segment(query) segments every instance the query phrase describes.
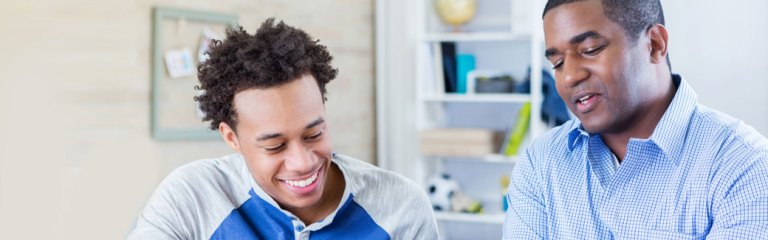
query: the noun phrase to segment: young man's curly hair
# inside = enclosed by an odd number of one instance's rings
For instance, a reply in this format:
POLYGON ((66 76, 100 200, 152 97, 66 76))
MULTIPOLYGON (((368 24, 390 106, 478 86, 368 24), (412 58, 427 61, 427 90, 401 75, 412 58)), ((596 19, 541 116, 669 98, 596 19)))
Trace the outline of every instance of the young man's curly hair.
POLYGON ((263 23, 254 35, 249 35, 241 26, 237 29, 228 29, 225 40, 215 42, 208 52, 209 59, 198 66, 198 77, 200 84, 195 89, 204 90, 202 94, 193 99, 200 103, 201 110, 206 114, 202 121, 211 121, 210 128, 215 131, 223 121, 235 131, 237 122, 237 114, 233 105, 234 95, 241 91, 254 88, 265 89, 282 85, 297 79, 306 74, 311 74, 317 81, 324 103, 326 99, 326 84, 336 77, 337 70, 330 65, 332 58, 324 45, 317 44, 319 40, 313 40, 306 32, 287 25, 281 21, 275 25, 275 19, 271 18, 263 23))

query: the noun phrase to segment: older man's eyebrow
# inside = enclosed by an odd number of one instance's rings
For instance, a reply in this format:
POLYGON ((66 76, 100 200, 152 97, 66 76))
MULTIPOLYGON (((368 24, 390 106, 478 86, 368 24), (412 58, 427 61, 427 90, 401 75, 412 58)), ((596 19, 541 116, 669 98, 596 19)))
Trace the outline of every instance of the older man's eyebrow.
POLYGON ((578 44, 590 38, 598 38, 602 36, 598 33, 594 31, 586 31, 571 38, 569 41, 570 44, 578 44))
MULTIPOLYGON (((578 44, 588 39, 593 38, 598 38, 602 36, 598 33, 594 31, 587 31, 573 37, 569 40, 569 44, 578 44)), ((554 48, 549 48, 545 50, 545 57, 548 58, 554 55, 560 54, 558 50, 554 48)))

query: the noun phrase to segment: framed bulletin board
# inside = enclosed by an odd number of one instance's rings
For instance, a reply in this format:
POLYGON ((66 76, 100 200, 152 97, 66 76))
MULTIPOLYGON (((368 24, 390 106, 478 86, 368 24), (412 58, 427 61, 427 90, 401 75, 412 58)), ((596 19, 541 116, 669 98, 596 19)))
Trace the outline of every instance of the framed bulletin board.
POLYGON ((220 138, 218 132, 209 130, 208 123, 202 122, 203 113, 199 109, 197 102, 192 99, 200 92, 194 88, 199 84, 197 77, 197 65, 208 57, 205 52, 213 39, 223 39, 227 28, 237 26, 237 17, 233 15, 202 12, 158 7, 153 9, 152 56, 151 127, 152 136, 158 140, 187 140, 216 139, 220 138))

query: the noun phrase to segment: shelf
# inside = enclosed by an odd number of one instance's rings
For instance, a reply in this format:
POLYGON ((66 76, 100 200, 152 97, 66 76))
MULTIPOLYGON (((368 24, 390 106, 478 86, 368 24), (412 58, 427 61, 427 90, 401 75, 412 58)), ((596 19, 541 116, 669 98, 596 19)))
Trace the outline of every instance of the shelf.
POLYGON ((472 157, 463 157, 441 156, 424 156, 428 159, 443 161, 454 161, 475 162, 490 163, 509 164, 513 164, 517 162, 518 158, 517 156, 509 157, 497 154, 493 154, 495 155, 491 155, 472 157))
POLYGON ((503 213, 491 214, 473 214, 463 213, 447 212, 435 211, 435 218, 439 221, 446 221, 461 222, 474 223, 497 224, 503 224, 505 216, 503 213))
POLYGON ((520 34, 515 34, 507 32, 478 32, 474 33, 468 32, 470 33, 429 33, 424 36, 424 41, 431 42, 456 42, 479 41, 530 41, 531 38, 530 35, 520 34))
POLYGON ((445 94, 429 96, 425 97, 425 100, 429 102, 504 102, 521 103, 530 102, 531 98, 530 94, 519 94, 515 93, 509 94, 493 94, 489 93, 465 94, 452 94, 448 93, 450 94, 445 94))

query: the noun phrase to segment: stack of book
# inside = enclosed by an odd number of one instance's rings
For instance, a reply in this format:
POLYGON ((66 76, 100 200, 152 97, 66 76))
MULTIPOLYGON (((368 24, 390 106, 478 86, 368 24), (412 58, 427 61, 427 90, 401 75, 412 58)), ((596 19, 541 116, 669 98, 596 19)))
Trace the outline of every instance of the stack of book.
POLYGON ((481 156, 498 153, 505 136, 504 132, 487 129, 451 128, 436 129, 424 130, 420 132, 420 147, 422 155, 433 156, 458 157, 470 157, 481 156))

